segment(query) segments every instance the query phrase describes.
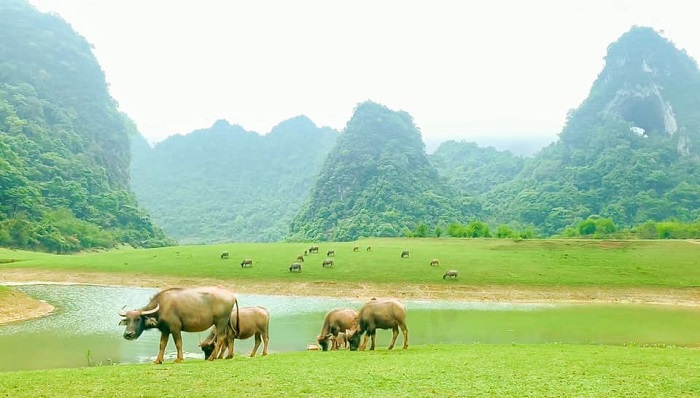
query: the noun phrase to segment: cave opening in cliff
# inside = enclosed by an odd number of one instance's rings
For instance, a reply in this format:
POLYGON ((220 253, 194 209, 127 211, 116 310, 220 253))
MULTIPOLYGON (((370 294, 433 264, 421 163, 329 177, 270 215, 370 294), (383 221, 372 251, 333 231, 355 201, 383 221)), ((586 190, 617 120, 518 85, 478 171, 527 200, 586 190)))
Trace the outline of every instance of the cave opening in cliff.
POLYGON ((636 97, 627 99, 620 109, 620 116, 625 120, 634 124, 638 128, 634 131, 640 131, 643 135, 648 136, 657 135, 665 133, 665 128, 663 106, 659 98, 652 96, 642 98, 636 97))

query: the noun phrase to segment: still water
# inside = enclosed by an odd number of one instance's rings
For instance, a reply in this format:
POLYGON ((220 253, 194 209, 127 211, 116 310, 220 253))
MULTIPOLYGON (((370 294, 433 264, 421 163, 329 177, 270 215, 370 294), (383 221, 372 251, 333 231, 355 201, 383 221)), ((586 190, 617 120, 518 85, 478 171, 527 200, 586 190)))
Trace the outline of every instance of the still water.
MULTIPOLYGON (((431 301, 406 301, 410 344, 454 343, 533 344, 561 342, 591 344, 662 344, 691 346, 700 344, 700 338, 692 330, 700 330, 700 311, 694 308, 678 308, 620 305, 614 306, 492 303, 431 301)), ((17 290, 56 306, 54 313, 40 319, 0 326, 0 371, 70 367, 152 361, 157 353, 160 333, 155 329, 144 332, 135 342, 122 339, 124 327, 119 325, 118 311, 125 305, 128 309, 143 307, 158 290, 146 288, 38 284, 15 286, 17 290)), ((271 312, 269 353, 306 350, 307 344, 314 343, 326 312, 334 308, 360 308, 362 303, 357 301, 327 298, 250 295, 239 294, 239 305, 244 306, 263 305, 271 312)), ((183 347, 186 358, 203 358, 197 342, 206 337, 207 332, 197 333, 183 333, 183 347)), ((236 355, 248 355, 253 345, 253 338, 236 342, 236 355)), ((390 342, 391 331, 378 331, 377 346, 383 348, 390 342)), ((166 359, 175 357, 175 347, 171 337, 166 350, 166 359)), ((396 342, 400 348, 402 336, 396 342)))

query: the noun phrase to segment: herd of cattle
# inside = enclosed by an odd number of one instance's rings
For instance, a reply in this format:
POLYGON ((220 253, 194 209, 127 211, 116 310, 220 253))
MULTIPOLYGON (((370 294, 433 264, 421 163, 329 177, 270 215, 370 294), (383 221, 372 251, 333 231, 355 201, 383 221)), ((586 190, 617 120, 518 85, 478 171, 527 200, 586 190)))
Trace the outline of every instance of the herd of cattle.
MULTIPOLYGON (((319 253, 319 247, 315 245, 312 245, 296 258, 295 262, 291 263, 289 267, 289 272, 302 272, 302 264, 309 253, 319 253)), ((334 261, 331 257, 335 257, 335 250, 327 250, 326 257, 321 264, 323 268, 330 268, 334 266, 334 261)), ((458 277, 458 271, 450 269, 443 274, 443 279, 449 278, 454 279, 458 277)), ((241 263, 241 267, 253 267, 253 260, 249 258, 244 258, 241 263)), ((410 251, 404 249, 401 253, 400 258, 410 258, 410 251)), ((430 266, 439 266, 440 264, 439 259, 433 258, 430 262, 430 266)), ((223 251, 220 256, 221 259, 229 259, 229 251, 223 251)), ((353 245, 353 252, 358 252, 360 248, 358 245, 353 245)), ((365 251, 370 252, 372 251, 372 246, 367 246, 365 251)))
MULTIPOLYGON (((236 294, 221 287, 193 287, 191 288, 172 288, 163 290, 153 296, 147 305, 141 309, 125 311, 120 310, 119 315, 123 318, 119 324, 126 326, 123 337, 128 340, 135 340, 147 329, 157 328, 161 333, 159 351, 154 363, 159 364, 163 362, 165 349, 172 334, 176 346, 177 356, 175 362, 183 362, 182 332, 201 332, 213 327, 208 337, 199 344, 207 360, 221 359, 228 349, 227 358, 232 358, 234 354, 234 339, 245 339, 255 336, 255 344, 250 356, 254 357, 262 341, 263 344, 262 355, 267 355, 269 336, 269 325, 270 315, 267 309, 259 306, 239 308, 236 294)), ((330 349, 337 349, 342 345, 353 350, 364 350, 370 336, 371 342, 370 351, 375 349, 376 329, 392 329, 393 335, 389 349, 394 347, 400 329, 403 334, 403 349, 408 349, 408 331, 406 325, 406 309, 403 303, 396 299, 372 299, 358 311, 354 309, 335 309, 326 314, 320 334, 316 337, 319 345, 324 351, 330 349), (365 339, 360 343, 363 333, 365 339)))

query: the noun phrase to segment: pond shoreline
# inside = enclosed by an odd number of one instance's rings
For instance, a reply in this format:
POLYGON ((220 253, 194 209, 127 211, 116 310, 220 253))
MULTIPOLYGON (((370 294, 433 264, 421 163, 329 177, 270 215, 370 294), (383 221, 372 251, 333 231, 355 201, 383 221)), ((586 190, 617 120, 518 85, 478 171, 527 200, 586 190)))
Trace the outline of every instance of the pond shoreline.
MULTIPOLYGON (((225 287, 242 294, 259 294, 279 296, 307 296, 367 300, 377 297, 395 297, 408 300, 435 300, 471 302, 552 303, 591 303, 643 304, 700 307, 700 288, 673 289, 669 288, 558 287, 516 286, 473 286, 448 283, 430 284, 384 284, 349 282, 345 283, 331 282, 281 282, 249 283, 207 278, 181 278, 166 276, 81 272, 54 271, 34 269, 5 269, 0 276, 0 284, 8 286, 23 284, 70 284, 159 288, 190 286, 217 285, 225 287)), ((30 319, 43 316, 53 311, 53 307, 49 304, 27 297, 20 301, 0 297, 0 307, 7 310, 0 312, 0 324, 30 319), (30 307, 36 310, 23 311, 30 307)))

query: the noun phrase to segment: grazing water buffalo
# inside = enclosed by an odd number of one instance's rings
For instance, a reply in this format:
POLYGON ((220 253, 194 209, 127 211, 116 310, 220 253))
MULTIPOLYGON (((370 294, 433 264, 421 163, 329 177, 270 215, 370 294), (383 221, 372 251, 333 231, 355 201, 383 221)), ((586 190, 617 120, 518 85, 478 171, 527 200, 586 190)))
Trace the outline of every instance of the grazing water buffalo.
POLYGON ((440 263, 438 259, 435 258, 431 260, 430 265, 431 266, 439 266, 440 263))
POLYGON ((334 250, 330 250, 328 251, 327 252, 327 256, 333 256, 335 255, 335 251, 334 250))
POLYGON ((290 273, 291 272, 295 271, 296 272, 301 272, 302 266, 300 263, 292 263, 289 268, 290 273))
POLYGON ((252 267, 253 265, 253 260, 249 258, 245 258, 247 259, 242 260, 241 265, 241 267, 252 267))
POLYGON ((297 257, 297 261, 302 262, 304 262, 304 257, 303 255, 300 255, 297 257))
POLYGON ((221 253, 220 258, 223 259, 228 259, 229 257, 229 252, 227 251, 225 251, 221 253))
MULTIPOLYGON (((269 340, 269 323, 270 317, 269 312, 266 308, 259 306, 254 307, 246 307, 240 308, 239 317, 239 333, 233 336, 234 339, 245 340, 255 335, 255 344, 249 357, 254 357, 262 341, 263 345, 262 356, 267 355, 268 344, 269 340)), ((213 328, 208 337, 202 342, 199 345, 205 355, 206 360, 213 354, 217 338, 217 333, 213 328)), ((234 347, 223 344, 218 358, 222 357, 226 349, 230 350, 228 355, 233 356, 234 352, 234 347)), ((231 323, 227 329, 227 334, 232 334, 234 329, 235 317, 232 313, 231 319, 231 323)))
POLYGON ((327 351, 329 348, 329 342, 332 342, 331 349, 336 349, 335 338, 342 332, 352 329, 356 329, 357 325, 357 321, 358 311, 351 309, 335 309, 330 311, 326 314, 320 334, 317 336, 317 340, 323 351, 327 351))
POLYGON ((354 246, 353 247, 353 252, 355 252, 359 251, 359 247, 360 246, 356 245, 354 246))
POLYGON ((158 355, 154 363, 159 364, 163 362, 164 352, 171 333, 177 349, 177 357, 175 362, 183 362, 182 339, 181 332, 201 332, 213 326, 217 327, 217 341, 215 349, 217 353, 223 343, 229 339, 232 345, 233 334, 226 336, 226 328, 230 323, 230 319, 233 313, 238 317, 238 303, 235 293, 220 287, 195 287, 193 288, 170 288, 157 293, 143 309, 126 311, 119 311, 119 316, 124 317, 119 324, 126 326, 123 337, 128 340, 135 340, 147 329, 156 328, 161 331, 161 335, 158 355))
POLYGON ((349 342, 350 350, 365 349, 367 343, 368 337, 371 337, 371 343, 370 350, 375 350, 375 345, 376 329, 392 329, 393 333, 392 339, 388 349, 391 350, 394 346, 400 328, 403 334, 403 349, 408 349, 408 332, 406 324, 406 310, 404 304, 396 299, 382 299, 371 301, 365 304, 359 312, 358 317, 358 328, 346 331, 346 338, 349 342), (367 333, 361 345, 360 344, 360 338, 365 331, 367 333))
POLYGON ((407 250, 405 250, 401 252, 401 258, 408 257, 410 256, 410 252, 407 250))
POLYGON ((455 279, 458 277, 458 271, 454 270, 448 270, 444 273, 443 278, 444 279, 446 279, 448 277, 455 279))
POLYGON ((311 246, 308 250, 309 253, 318 253, 319 249, 319 247, 314 245, 315 246, 311 246))
POLYGON ((372 246, 367 246, 366 250, 367 252, 371 252, 372 250, 372 246))
POLYGON ((322 267, 333 267, 334 263, 335 262, 331 259, 327 258, 322 262, 322 267))

